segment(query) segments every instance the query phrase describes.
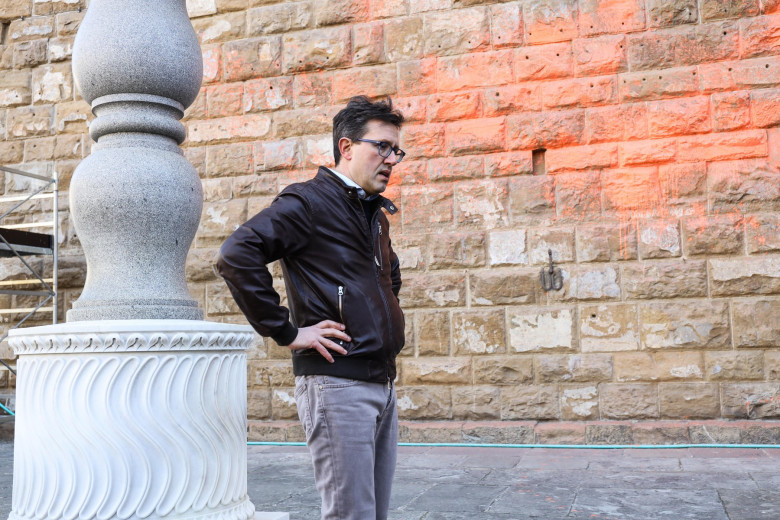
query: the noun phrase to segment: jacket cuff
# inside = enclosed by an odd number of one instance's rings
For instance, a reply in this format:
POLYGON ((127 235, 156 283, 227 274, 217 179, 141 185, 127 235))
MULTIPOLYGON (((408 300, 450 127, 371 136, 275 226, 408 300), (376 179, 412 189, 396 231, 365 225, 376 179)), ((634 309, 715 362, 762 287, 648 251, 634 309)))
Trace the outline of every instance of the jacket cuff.
POLYGON ((284 328, 278 333, 271 336, 274 341, 280 346, 286 346, 293 342, 298 334, 298 328, 291 324, 288 321, 284 328))

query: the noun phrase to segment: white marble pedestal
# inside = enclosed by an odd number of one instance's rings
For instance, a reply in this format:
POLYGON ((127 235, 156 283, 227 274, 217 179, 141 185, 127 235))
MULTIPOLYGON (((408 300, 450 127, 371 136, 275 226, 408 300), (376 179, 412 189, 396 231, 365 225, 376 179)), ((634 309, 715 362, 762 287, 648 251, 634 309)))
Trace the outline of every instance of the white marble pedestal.
POLYGON ((246 405, 246 348, 252 340, 251 327, 192 320, 108 320, 76 322, 11 331, 10 343, 18 356, 17 399, 12 509, 9 520, 78 519, 82 520, 113 519, 286 520, 287 513, 257 513, 247 494, 246 405))

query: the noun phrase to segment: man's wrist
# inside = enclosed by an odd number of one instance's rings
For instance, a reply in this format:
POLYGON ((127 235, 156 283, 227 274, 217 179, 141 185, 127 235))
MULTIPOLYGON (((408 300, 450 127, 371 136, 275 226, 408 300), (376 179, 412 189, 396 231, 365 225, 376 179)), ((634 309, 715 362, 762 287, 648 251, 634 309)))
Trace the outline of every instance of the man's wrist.
POLYGON ((278 333, 271 336, 276 343, 281 346, 288 346, 294 341, 298 334, 298 328, 290 323, 288 321, 284 328, 278 333))

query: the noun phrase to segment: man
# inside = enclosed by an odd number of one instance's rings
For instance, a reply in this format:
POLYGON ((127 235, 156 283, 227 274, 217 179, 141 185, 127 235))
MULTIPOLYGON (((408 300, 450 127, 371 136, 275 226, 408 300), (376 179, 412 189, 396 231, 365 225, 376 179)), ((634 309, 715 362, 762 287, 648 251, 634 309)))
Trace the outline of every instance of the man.
POLYGON ((398 147, 403 115, 392 107, 391 100, 374 103, 359 95, 334 117, 333 133, 335 169, 320 167, 314 179, 286 187, 269 206, 236 230, 223 245, 217 265, 238 305, 256 331, 291 349, 298 412, 314 462, 316 485, 322 498, 322 520, 387 519, 397 445, 397 415, 394 382, 396 375, 395 357, 404 345, 404 319, 397 296, 401 286, 399 263, 389 241, 389 223, 382 209, 395 214, 396 206, 380 195, 386 188, 394 167, 405 155, 398 147), (266 264, 281 259, 290 311, 281 306, 266 264))

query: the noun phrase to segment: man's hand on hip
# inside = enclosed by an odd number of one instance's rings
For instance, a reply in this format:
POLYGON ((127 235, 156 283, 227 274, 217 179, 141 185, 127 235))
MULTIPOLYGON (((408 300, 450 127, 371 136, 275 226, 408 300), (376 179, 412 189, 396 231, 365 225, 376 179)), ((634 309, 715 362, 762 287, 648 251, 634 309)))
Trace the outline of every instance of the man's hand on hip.
POLYGON ((293 342, 287 346, 292 350, 315 349, 332 364, 334 360, 328 349, 329 349, 344 355, 348 354, 345 349, 328 338, 336 338, 351 342, 351 338, 344 332, 345 325, 330 320, 326 320, 311 326, 298 329, 298 334, 293 342))

